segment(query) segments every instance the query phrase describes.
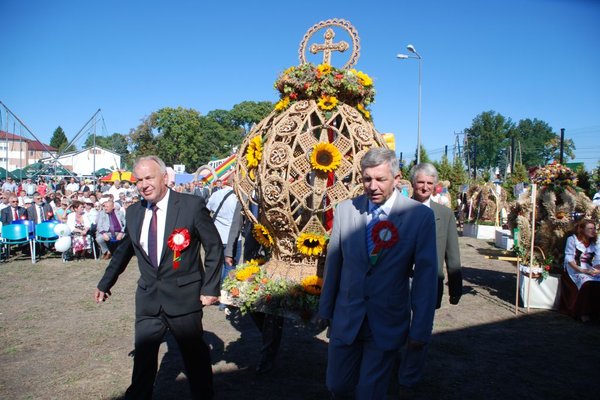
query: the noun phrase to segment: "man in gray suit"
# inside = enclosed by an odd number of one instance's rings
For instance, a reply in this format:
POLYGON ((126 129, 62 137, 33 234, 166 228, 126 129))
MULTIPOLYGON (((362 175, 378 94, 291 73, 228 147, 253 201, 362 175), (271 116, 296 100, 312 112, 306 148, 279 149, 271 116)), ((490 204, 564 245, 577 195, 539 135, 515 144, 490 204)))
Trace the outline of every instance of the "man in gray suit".
POLYGON ((434 217, 432 211, 418 202, 401 195, 395 188, 400 178, 397 158, 392 150, 375 148, 368 151, 360 162, 365 195, 339 203, 336 211, 325 264, 325 279, 320 301, 319 317, 330 324, 330 337, 326 383, 335 398, 354 397, 358 399, 385 399, 393 365, 400 347, 407 342, 410 347, 421 348, 430 340, 436 299, 437 267, 434 217), (411 270, 413 276, 410 284, 411 270))
MULTIPOLYGON (((438 270, 436 309, 441 307, 441 303, 444 287, 444 274, 443 265, 446 264, 448 274, 449 302, 454 305, 458 304, 462 294, 462 275, 456 220, 450 208, 432 201, 431 197, 438 182, 438 173, 435 167, 429 163, 420 163, 411 170, 411 180, 413 188, 413 198, 431 209, 434 213, 437 250, 438 270)), ((399 384, 405 390, 415 385, 421 378, 425 361, 427 345, 420 349, 407 348, 402 352, 399 373, 399 384)))

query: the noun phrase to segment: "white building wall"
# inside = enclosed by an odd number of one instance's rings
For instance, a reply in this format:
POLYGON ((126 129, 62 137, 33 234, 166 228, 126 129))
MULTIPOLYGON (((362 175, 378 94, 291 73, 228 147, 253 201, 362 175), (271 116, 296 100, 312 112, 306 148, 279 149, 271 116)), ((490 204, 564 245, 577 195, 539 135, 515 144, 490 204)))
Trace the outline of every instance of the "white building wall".
MULTIPOLYGON (((91 175, 94 171, 94 153, 91 148, 77 153, 68 154, 58 158, 58 161, 66 168, 72 171, 78 175, 91 175)), ((117 154, 108 151, 101 148, 96 148, 95 161, 95 171, 105 168, 112 170, 119 169, 121 168, 121 156, 117 154)))

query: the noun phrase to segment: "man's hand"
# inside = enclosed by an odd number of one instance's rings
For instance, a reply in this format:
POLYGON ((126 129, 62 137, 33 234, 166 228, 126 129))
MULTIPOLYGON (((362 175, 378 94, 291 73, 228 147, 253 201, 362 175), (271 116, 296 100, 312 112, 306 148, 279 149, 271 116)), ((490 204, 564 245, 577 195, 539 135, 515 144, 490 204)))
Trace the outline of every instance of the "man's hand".
POLYGON ((108 299, 111 294, 110 290, 106 292, 102 292, 97 288, 95 289, 94 298, 97 304, 103 302, 108 299))
POLYGON ((207 306, 215 304, 219 302, 219 298, 216 296, 209 296, 201 295, 200 298, 200 300, 203 306, 207 306))
POLYGON ((224 258, 225 263, 229 266, 233 266, 234 265, 234 261, 235 261, 232 257, 226 256, 224 258))

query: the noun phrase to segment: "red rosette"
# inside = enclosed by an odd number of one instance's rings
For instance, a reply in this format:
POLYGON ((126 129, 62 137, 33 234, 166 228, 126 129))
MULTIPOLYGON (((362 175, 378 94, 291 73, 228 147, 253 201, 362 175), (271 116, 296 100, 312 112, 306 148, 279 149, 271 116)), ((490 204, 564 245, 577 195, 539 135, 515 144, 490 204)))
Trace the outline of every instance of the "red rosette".
POLYGON ((190 235, 189 231, 185 227, 180 229, 175 229, 171 234, 168 239, 167 243, 170 249, 173 250, 173 268, 176 269, 178 268, 181 260, 180 252, 184 250, 189 246, 190 242, 190 235))
POLYGON ((382 249, 386 248, 390 248, 398 242, 398 232, 395 226, 390 222, 386 220, 381 220, 375 224, 372 230, 372 237, 374 245, 373 253, 378 253, 382 249))

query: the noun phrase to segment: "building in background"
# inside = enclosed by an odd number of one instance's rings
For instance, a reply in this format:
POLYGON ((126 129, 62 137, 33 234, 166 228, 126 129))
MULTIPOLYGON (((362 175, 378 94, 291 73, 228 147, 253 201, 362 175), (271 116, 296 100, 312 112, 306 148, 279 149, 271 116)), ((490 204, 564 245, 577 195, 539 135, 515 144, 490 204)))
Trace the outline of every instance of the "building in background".
POLYGON ((53 154, 56 155, 58 150, 46 144, 14 134, 5 132, 0 130, 0 167, 4 168, 9 171, 24 168, 41 160, 47 158, 51 158, 53 154))

